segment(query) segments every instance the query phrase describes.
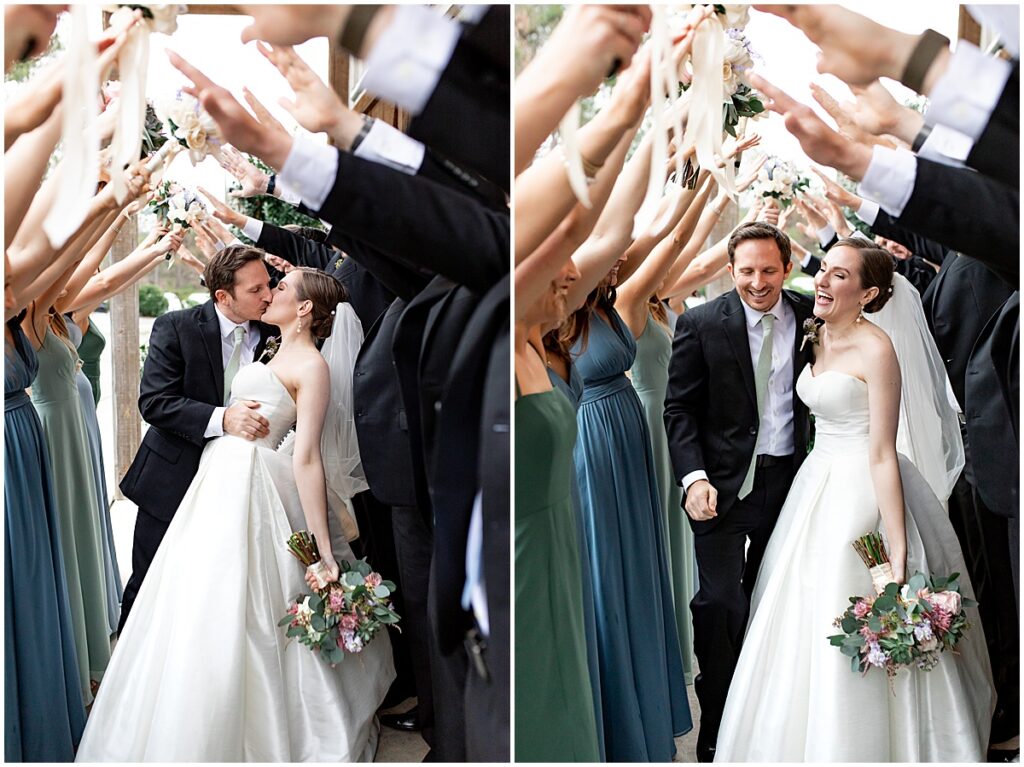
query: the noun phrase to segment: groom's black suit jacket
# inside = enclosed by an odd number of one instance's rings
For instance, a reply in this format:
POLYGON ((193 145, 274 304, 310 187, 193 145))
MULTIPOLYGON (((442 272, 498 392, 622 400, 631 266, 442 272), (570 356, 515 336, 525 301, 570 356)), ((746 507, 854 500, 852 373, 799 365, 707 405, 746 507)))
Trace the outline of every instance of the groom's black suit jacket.
MULTIPOLYGON (((724 516, 735 503, 757 442, 758 428, 754 374, 742 301, 733 290, 704 305, 684 312, 677 320, 664 413, 674 477, 678 481, 691 472, 702 469, 718 493, 717 518, 704 522, 690 522, 696 534, 707 532, 724 516)), ((805 296, 785 290, 782 297, 794 312, 796 330, 793 349, 793 377, 794 469, 806 458, 810 434, 810 427, 807 408, 796 394, 795 383, 805 364, 812 361, 810 343, 800 352, 803 322, 811 316, 812 301, 805 296)))
MULTIPOLYGON (((125 496, 156 518, 167 522, 172 518, 198 469, 203 448, 207 441, 204 435, 214 408, 223 405, 224 371, 221 336, 213 300, 198 307, 167 313, 157 318, 152 329, 140 387, 139 408, 143 418, 150 426, 135 458, 119 485, 125 496)), ((278 332, 270 326, 258 322, 261 337, 255 352, 256 359, 262 353, 266 340, 278 332)))

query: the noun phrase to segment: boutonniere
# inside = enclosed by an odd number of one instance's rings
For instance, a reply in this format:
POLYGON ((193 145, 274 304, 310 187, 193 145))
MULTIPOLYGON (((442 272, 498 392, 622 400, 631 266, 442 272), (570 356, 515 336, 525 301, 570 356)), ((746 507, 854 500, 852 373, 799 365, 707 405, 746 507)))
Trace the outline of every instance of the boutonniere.
POLYGON ((258 361, 261 362, 269 362, 277 352, 280 346, 280 336, 276 337, 272 337, 267 340, 265 348, 258 361))
POLYGON ((334 266, 334 270, 337 271, 341 266, 343 262, 343 258, 339 258, 335 261, 334 266))
POLYGON ((819 337, 820 324, 813 318, 805 319, 802 327, 804 333, 799 350, 801 353, 809 340, 814 346, 820 344, 819 337))

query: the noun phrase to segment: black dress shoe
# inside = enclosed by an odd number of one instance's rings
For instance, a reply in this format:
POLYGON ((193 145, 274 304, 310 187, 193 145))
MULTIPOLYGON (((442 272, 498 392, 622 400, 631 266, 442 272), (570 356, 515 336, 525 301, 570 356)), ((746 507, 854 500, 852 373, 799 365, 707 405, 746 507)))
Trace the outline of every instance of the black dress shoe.
POLYGON ((384 714, 380 716, 381 723, 390 728, 402 731, 411 732, 415 732, 421 729, 418 717, 418 707, 415 706, 406 712, 397 714, 384 714))
POLYGON ((697 762, 713 762, 715 758, 716 746, 698 745, 696 749, 697 762))

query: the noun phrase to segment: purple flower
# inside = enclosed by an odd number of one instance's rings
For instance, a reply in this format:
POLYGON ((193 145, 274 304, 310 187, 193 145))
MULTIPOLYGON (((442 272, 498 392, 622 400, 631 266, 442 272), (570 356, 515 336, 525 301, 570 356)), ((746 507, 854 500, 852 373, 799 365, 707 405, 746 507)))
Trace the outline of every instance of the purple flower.
POLYGON ((886 655, 877 642, 871 642, 869 645, 869 652, 867 656, 868 663, 877 667, 883 667, 886 665, 887 659, 886 655))
POLYGON ((917 640, 921 641, 933 638, 933 633, 931 623, 927 620, 925 620, 914 627, 914 635, 917 640))

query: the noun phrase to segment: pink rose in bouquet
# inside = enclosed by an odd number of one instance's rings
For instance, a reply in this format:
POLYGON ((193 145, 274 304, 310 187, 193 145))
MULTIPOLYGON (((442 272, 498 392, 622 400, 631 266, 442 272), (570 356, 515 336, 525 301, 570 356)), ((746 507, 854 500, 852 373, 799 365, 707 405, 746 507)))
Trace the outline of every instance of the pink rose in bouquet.
POLYGON ((959 593, 950 591, 943 591, 931 595, 927 597, 928 601, 936 607, 940 607, 953 616, 961 611, 962 598, 959 593))

